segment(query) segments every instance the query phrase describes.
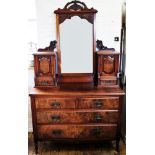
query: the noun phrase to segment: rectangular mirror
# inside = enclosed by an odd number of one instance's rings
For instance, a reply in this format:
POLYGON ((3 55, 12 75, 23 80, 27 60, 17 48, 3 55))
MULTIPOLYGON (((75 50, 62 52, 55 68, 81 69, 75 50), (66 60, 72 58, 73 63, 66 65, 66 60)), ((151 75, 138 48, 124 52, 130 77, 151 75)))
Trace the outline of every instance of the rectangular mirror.
POLYGON ((93 73, 93 24, 89 23, 86 19, 81 19, 80 17, 76 16, 75 16, 70 19, 65 20, 60 26, 60 41, 61 61, 61 73, 93 73))
POLYGON ((96 83, 95 79, 96 77, 95 52, 96 48, 95 27, 95 15, 98 11, 93 8, 89 9, 85 4, 85 3, 78 1, 71 1, 66 4, 63 9, 58 8, 58 9, 53 12, 56 14, 56 19, 57 41, 57 45, 58 67, 58 85, 63 86, 67 86, 67 89, 69 85, 75 87, 75 84, 81 87, 88 86, 92 86, 96 83))

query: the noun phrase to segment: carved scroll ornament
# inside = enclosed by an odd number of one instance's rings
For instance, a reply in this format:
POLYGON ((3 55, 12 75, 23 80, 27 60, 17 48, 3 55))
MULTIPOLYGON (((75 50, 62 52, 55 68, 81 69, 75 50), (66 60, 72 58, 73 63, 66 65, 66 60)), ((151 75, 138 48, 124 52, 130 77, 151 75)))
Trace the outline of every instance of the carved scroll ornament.
POLYGON ((43 48, 39 48, 38 51, 39 52, 50 51, 54 51, 54 50, 56 47, 57 41, 55 39, 54 41, 50 41, 50 45, 49 46, 42 49, 43 48))
POLYGON ((115 49, 113 48, 109 48, 106 46, 104 46, 102 40, 97 40, 96 42, 96 46, 98 50, 108 50, 115 51, 115 49))

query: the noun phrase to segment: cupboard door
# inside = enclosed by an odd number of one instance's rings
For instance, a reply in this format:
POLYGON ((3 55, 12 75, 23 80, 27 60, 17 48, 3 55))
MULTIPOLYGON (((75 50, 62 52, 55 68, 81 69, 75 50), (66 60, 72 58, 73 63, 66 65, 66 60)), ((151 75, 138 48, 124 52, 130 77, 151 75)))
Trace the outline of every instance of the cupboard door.
POLYGON ((45 74, 49 73, 50 71, 50 58, 43 57, 39 59, 39 67, 40 73, 45 74))
POLYGON ((99 57, 100 65, 97 67, 99 67, 100 75, 109 76, 117 76, 118 71, 119 55, 112 55, 108 54, 110 55, 100 55, 99 57))
POLYGON ((46 55, 46 51, 45 54, 39 54, 41 53, 34 55, 34 61, 35 77, 35 84, 36 88, 38 86, 45 86, 43 87, 50 86, 54 86, 55 84, 55 75, 56 77, 55 68, 55 56, 52 52, 51 55, 47 54, 46 55))

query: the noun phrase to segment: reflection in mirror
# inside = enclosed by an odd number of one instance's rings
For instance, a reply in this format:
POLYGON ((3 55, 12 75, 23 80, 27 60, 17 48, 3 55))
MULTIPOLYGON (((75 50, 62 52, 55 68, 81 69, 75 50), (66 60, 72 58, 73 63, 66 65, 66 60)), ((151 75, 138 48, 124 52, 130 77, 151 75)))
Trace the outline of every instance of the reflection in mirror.
POLYGON ((77 16, 75 16, 70 19, 65 20, 61 25, 60 23, 60 42, 61 60, 61 73, 93 73, 93 25, 86 20, 81 18, 77 16))

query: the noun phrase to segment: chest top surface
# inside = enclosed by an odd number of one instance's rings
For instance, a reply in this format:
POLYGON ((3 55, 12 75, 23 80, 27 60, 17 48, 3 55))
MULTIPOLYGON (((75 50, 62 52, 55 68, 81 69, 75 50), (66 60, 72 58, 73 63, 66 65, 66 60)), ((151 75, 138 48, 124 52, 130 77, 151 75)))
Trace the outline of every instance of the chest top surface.
POLYGON ((122 89, 118 88, 93 88, 88 90, 82 89, 78 90, 70 89, 52 88, 41 89, 39 88, 32 88, 30 91, 29 95, 32 96, 57 96, 62 95, 77 96, 81 96, 85 95, 89 96, 90 94, 90 96, 95 95, 105 95, 110 96, 114 95, 114 96, 116 95, 121 96, 125 94, 125 93, 122 89))

